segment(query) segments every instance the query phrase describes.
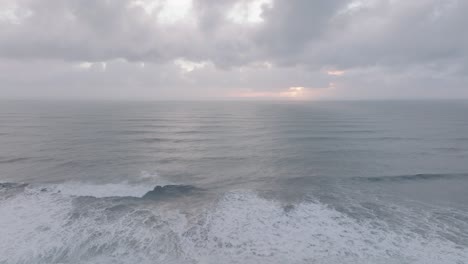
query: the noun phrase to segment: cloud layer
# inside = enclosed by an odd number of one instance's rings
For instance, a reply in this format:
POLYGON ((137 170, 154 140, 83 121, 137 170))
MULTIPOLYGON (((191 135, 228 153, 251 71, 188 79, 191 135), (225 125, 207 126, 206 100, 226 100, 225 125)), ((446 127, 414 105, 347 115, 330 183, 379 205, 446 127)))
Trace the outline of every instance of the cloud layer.
POLYGON ((3 0, 0 4, 0 97, 104 98, 199 99, 229 98, 237 95, 272 98, 343 99, 426 98, 468 98, 468 34, 463 33, 467 21, 468 2, 461 0, 330 0, 326 1, 292 0, 102 0, 91 1, 71 0, 3 0), (290 96, 293 87, 301 87, 304 92, 296 96, 290 96))

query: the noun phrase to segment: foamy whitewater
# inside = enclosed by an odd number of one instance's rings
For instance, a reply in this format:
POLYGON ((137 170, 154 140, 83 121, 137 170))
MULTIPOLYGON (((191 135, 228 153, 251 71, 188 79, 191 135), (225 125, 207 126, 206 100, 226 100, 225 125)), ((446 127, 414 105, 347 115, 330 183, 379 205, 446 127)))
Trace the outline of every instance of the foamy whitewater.
POLYGON ((121 103, 27 104, 15 103, 1 105, 0 196, 0 263, 308 263, 468 263, 468 121, 464 114, 468 107, 466 103, 418 102, 290 104, 272 103, 121 103))

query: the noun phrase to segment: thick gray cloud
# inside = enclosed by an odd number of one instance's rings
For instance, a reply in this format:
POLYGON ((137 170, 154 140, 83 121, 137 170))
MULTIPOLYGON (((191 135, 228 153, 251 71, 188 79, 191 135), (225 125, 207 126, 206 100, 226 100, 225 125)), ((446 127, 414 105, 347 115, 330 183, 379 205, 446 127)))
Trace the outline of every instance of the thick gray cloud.
POLYGON ((92 1, 73 0, 3 0, 0 5, 0 97, 165 98, 224 98, 237 95, 274 97, 289 96, 287 92, 290 87, 303 87, 313 92, 314 97, 327 99, 404 98, 453 98, 468 97, 468 36, 464 28, 468 23, 468 2, 463 0, 333 0, 321 1, 299 0, 99 0, 92 1))

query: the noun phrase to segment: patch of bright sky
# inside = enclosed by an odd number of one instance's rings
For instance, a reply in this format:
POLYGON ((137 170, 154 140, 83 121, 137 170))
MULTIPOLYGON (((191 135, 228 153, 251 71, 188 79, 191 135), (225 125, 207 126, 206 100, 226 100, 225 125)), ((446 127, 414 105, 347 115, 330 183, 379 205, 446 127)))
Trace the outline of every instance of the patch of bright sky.
MULTIPOLYGON (((192 10, 193 0, 135 0, 131 2, 130 7, 142 7, 148 15, 156 15, 158 22, 169 24, 174 23, 190 16, 192 10)), ((258 23, 263 21, 262 15, 264 7, 272 7, 273 3, 273 0, 238 0, 227 14, 227 18, 235 23, 241 24, 250 23, 258 23)))
POLYGON ((197 69, 199 69, 205 67, 207 64, 207 62, 196 62, 180 58, 174 61, 174 64, 181 68, 183 71, 187 72, 191 72, 197 69))
POLYGON ((192 8, 192 0, 167 0, 164 5, 158 16, 158 19, 162 22, 169 23, 173 23, 186 17, 190 12, 192 8))
POLYGON ((328 70, 327 73, 328 75, 335 76, 340 76, 344 74, 345 72, 346 71, 338 70, 328 70))
POLYGON ((262 15, 263 11, 263 8, 267 7, 271 8, 273 4, 273 0, 239 0, 233 7, 227 15, 227 18, 234 22, 239 24, 250 23, 258 23, 263 21, 262 15))
POLYGON ((18 7, 14 2, 5 2, 4 5, 0 5, 0 23, 4 22, 14 24, 21 24, 21 21, 27 18, 32 15, 32 11, 18 7))
POLYGON ((82 62, 78 64, 77 67, 84 70, 89 70, 93 68, 95 68, 96 65, 98 69, 102 71, 106 71, 107 67, 107 63, 105 62, 82 62))
POLYGON ((192 0, 136 0, 130 3, 130 7, 134 7, 137 6, 143 8, 148 15, 152 15, 156 12, 158 22, 170 24, 178 21, 183 19, 188 16, 192 8, 192 0))
POLYGON ((82 69, 88 69, 93 66, 93 63, 89 62, 82 62, 80 63, 76 66, 82 69))
POLYGON ((352 1, 348 4, 341 10, 338 13, 338 15, 344 14, 357 12, 364 8, 374 5, 377 0, 355 0, 353 1, 352 1))

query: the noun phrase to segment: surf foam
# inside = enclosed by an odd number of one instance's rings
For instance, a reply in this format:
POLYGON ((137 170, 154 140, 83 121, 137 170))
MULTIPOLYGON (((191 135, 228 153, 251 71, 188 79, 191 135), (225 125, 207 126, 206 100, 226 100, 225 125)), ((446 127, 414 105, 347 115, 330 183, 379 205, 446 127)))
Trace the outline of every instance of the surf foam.
POLYGON ((169 210, 161 206, 127 204, 122 200, 87 199, 83 197, 75 197, 55 192, 26 192, 0 201, 0 263, 448 263, 461 264, 468 259, 467 249, 437 235, 444 230, 433 226, 435 232, 424 237, 402 226, 395 230, 384 224, 374 225, 370 221, 357 220, 317 202, 305 202, 294 204, 286 204, 262 198, 250 192, 234 192, 223 195, 220 200, 202 210, 169 210))
MULTIPOLYGON (((154 185, 144 184, 130 184, 126 182, 118 183, 111 183, 99 185, 87 183, 72 182, 68 183, 53 185, 46 185, 42 187, 55 192, 59 192, 64 195, 73 196, 90 196, 98 198, 111 197, 141 197, 154 188, 154 185)), ((41 186, 37 186, 39 187, 34 188, 41 188, 41 186)))

